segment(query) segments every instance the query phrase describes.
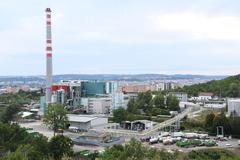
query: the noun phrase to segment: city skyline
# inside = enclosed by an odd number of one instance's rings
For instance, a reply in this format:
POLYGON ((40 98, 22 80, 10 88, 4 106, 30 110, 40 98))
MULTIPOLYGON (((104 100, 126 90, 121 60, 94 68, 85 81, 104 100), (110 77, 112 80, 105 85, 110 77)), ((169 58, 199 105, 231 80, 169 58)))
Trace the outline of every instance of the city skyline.
POLYGON ((240 45, 237 44, 240 42, 240 11, 238 10, 240 3, 235 0, 230 1, 224 0, 218 1, 214 0, 210 1, 194 1, 186 0, 181 2, 174 0, 166 2, 154 0, 148 1, 117 1, 113 2, 109 0, 100 1, 71 1, 71 3, 66 1, 58 2, 55 0, 50 2, 37 0, 34 4, 27 0, 21 1, 14 0, 10 2, 2 1, 0 8, 0 14, 3 18, 0 29, 0 37, 1 49, 0 47, 1 64, 0 75, 44 75, 45 71, 45 21, 43 12, 47 6, 53 9, 53 33, 54 75, 59 74, 137 74, 146 73, 169 74, 193 74, 216 75, 230 75, 239 73, 240 67, 238 64, 240 45))

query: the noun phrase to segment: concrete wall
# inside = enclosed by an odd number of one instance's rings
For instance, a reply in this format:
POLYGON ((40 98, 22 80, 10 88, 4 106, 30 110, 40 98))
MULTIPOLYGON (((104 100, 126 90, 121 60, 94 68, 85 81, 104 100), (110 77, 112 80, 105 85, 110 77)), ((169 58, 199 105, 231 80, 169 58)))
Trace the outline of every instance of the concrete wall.
POLYGON ((111 99, 112 98, 89 98, 88 105, 88 111, 89 113, 104 114, 108 114, 110 112, 110 108, 112 104, 111 99))
POLYGON ((91 121, 91 127, 93 127, 103 125, 107 125, 108 123, 108 118, 100 117, 91 121))
POLYGON ((229 99, 228 102, 228 114, 230 117, 231 113, 235 112, 236 114, 236 116, 240 116, 240 99, 229 99))
POLYGON ((70 122, 70 126, 78 127, 80 130, 89 130, 91 126, 91 122, 82 123, 80 122, 70 122))

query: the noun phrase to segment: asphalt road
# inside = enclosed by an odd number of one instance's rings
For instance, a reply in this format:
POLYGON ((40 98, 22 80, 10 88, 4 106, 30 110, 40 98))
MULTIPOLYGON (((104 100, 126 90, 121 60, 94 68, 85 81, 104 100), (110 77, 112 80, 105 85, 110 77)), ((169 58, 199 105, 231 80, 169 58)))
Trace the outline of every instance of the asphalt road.
MULTIPOLYGON (((53 137, 54 134, 52 130, 51 130, 44 124, 40 121, 35 121, 37 122, 24 123, 20 123, 18 124, 22 127, 28 128, 32 128, 34 130, 32 131, 38 132, 49 138, 49 139, 53 137)), ((93 150, 91 151, 97 150, 101 150, 105 149, 103 147, 93 146, 84 146, 74 145, 73 149, 74 149, 75 153, 76 152, 83 150, 93 150)), ((72 139, 76 138, 82 134, 76 133, 74 133, 66 131, 65 130, 64 135, 67 136, 72 139)))

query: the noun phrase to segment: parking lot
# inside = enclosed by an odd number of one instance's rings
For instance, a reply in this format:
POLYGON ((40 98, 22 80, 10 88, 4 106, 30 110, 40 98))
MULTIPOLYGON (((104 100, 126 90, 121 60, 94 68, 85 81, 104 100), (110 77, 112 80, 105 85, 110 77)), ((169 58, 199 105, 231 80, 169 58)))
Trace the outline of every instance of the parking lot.
MULTIPOLYGON (((163 145, 165 144, 159 142, 154 144, 150 144, 149 142, 143 142, 143 145, 146 146, 153 148, 159 149, 176 150, 183 152, 189 152, 193 150, 196 150, 208 148, 222 148, 232 150, 240 148, 239 144, 238 143, 238 139, 229 139, 225 141, 216 140, 217 145, 215 146, 210 147, 202 146, 197 146, 181 147, 177 146, 174 142, 174 144, 163 145)), ((215 137, 210 137, 210 140, 214 140, 215 137)))
POLYGON ((194 150, 202 149, 207 148, 217 148, 234 149, 239 148, 238 144, 238 140, 234 139, 226 141, 218 141, 217 144, 219 145, 212 147, 208 147, 204 146, 200 147, 188 147, 190 148, 179 147, 175 144, 169 145, 165 145, 161 143, 158 143, 150 145, 148 142, 144 142, 143 145, 146 146, 153 148, 159 149, 176 150, 184 152, 188 152, 194 150))
MULTIPOLYGON (((180 147, 175 144, 167 145, 165 145, 162 143, 149 144, 149 142, 143 142, 143 145, 154 148, 161 149, 177 150, 185 152, 190 152, 188 151, 194 150, 206 148, 211 148, 209 147, 204 146, 188 147, 180 147)), ((44 135, 49 138, 53 137, 54 134, 52 130, 51 130, 44 124, 40 121, 35 121, 37 122, 21 123, 19 125, 26 128, 32 128, 34 132, 38 132, 44 135)), ((238 141, 238 139, 229 139, 225 141, 216 141, 217 143, 217 145, 212 147, 217 148, 234 149, 239 148, 238 141)), ((100 150, 104 149, 103 147, 87 146, 82 146, 74 145, 74 151, 78 151, 86 149, 89 150, 100 150)), ((63 133, 66 137, 67 136, 72 139, 76 138, 81 134, 79 133, 74 133, 66 131, 63 133)), ((216 137, 208 137, 212 140, 216 137)), ((127 138, 126 141, 128 141, 127 138)))

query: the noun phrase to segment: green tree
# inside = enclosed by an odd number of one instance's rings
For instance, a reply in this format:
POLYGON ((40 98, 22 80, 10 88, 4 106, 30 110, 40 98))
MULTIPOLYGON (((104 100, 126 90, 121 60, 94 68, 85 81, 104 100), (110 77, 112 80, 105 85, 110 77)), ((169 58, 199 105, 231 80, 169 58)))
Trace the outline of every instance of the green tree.
POLYGON ((104 160, 112 160, 116 159, 121 160, 125 160, 128 158, 123 154, 124 152, 124 146, 120 145, 114 145, 110 148, 109 149, 108 147, 104 153, 101 158, 104 160))
POLYGON ((150 91, 146 91, 148 92, 140 93, 138 94, 137 103, 137 108, 141 109, 145 112, 151 110, 152 108, 152 104, 153 106, 152 101, 152 93, 150 91))
POLYGON ((125 156, 132 160, 143 160, 145 157, 146 151, 145 147, 142 146, 141 142, 138 141, 134 139, 132 139, 129 143, 125 145, 125 156))
POLYGON ((113 121, 119 123, 126 120, 127 118, 128 113, 127 112, 124 108, 120 107, 122 108, 120 108, 113 110, 113 121))
POLYGON ((25 141, 25 139, 28 135, 27 131, 23 128, 19 127, 20 126, 16 124, 0 123, 0 146, 2 146, 4 147, 6 151, 15 151, 19 145, 23 144, 25 141))
POLYGON ((142 143, 134 139, 131 139, 130 142, 129 142, 123 146, 124 145, 114 145, 113 147, 109 148, 106 149, 106 150, 100 159, 105 160, 148 160, 175 160, 180 158, 177 153, 171 154, 173 153, 169 153, 164 150, 158 151, 160 150, 148 148, 142 145, 142 143))
POLYGON ((155 96, 153 100, 155 107, 164 109, 165 107, 165 99, 163 95, 159 94, 155 96))
POLYGON ((178 111, 180 109, 179 106, 179 101, 176 96, 169 95, 168 97, 167 95, 166 104, 169 109, 169 110, 174 111, 178 111))
POLYGON ((215 117, 214 113, 211 113, 207 115, 205 119, 205 125, 204 123, 205 128, 209 131, 211 131, 213 125, 213 121, 215 117))
POLYGON ((232 82, 234 83, 232 83, 229 85, 228 94, 230 97, 239 97, 240 95, 240 88, 239 84, 232 82))
POLYGON ((28 145, 20 145, 16 151, 15 152, 11 152, 6 158, 6 160, 42 160, 45 158, 41 156, 43 155, 37 151, 31 144, 26 144, 28 145))
POLYGON ((229 121, 226 117, 224 113, 222 113, 220 114, 214 117, 216 118, 213 119, 212 132, 215 133, 217 132, 216 129, 218 126, 223 126, 224 128, 224 133, 226 134, 230 134, 231 132, 231 127, 229 121))
POLYGON ((25 139, 23 143, 26 144, 31 144, 35 149, 35 150, 39 152, 39 155, 41 155, 41 157, 47 158, 48 156, 49 151, 48 144, 49 146, 48 140, 49 139, 41 134, 37 133, 30 133, 25 139))
POLYGON ((234 137, 240 138, 240 126, 239 128, 240 124, 240 117, 230 117, 229 119, 231 127, 231 132, 232 130, 231 134, 232 133, 234 137))
POLYGON ((137 105, 134 99, 131 99, 128 103, 127 107, 127 111, 131 113, 138 114, 139 112, 137 106, 137 105))
POLYGON ((1 115, 0 119, 3 123, 7 123, 13 120, 15 115, 20 111, 20 107, 19 106, 15 104, 11 104, 10 106, 7 106, 3 113, 1 115))
POLYGON ((50 140, 49 145, 49 149, 51 157, 52 157, 56 160, 60 160, 62 157, 66 155, 67 156, 72 156, 73 154, 73 143, 71 139, 65 136, 61 135, 58 135, 54 137, 50 140))
POLYGON ((59 129, 65 129, 67 126, 68 122, 67 111, 64 106, 65 105, 59 104, 49 104, 49 105, 46 109, 44 113, 44 121, 48 126, 54 130, 54 134, 55 136, 55 132, 59 129))

